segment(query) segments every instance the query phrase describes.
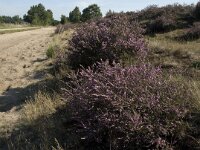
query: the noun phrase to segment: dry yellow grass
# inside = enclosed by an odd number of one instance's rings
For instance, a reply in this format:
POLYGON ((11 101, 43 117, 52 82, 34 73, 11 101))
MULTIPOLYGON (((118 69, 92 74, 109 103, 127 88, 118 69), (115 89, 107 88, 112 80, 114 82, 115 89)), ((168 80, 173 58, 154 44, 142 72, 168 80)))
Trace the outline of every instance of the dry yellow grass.
POLYGON ((73 35, 74 30, 70 29, 71 30, 64 31, 63 33, 59 34, 55 34, 51 43, 50 44, 48 49, 47 50, 46 54, 48 58, 53 58, 53 59, 57 57, 57 56, 65 53, 68 47, 69 39, 71 39, 72 33, 73 35))
POLYGON ((60 145, 58 140, 56 139, 52 142, 52 137, 54 139, 53 135, 51 135, 51 131, 56 127, 54 125, 52 128, 52 124, 56 124, 54 120, 49 117, 55 113, 56 113, 57 109, 65 104, 61 99, 59 95, 55 93, 56 94, 51 94, 51 96, 46 93, 42 92, 39 91, 34 97, 33 99, 26 101, 21 110, 20 126, 22 127, 22 132, 16 134, 14 140, 15 138, 14 142, 13 140, 8 141, 7 146, 8 144, 9 149, 20 149, 22 148, 26 150, 37 150, 39 146, 41 148, 39 149, 44 149, 46 150, 52 148, 50 149, 57 150, 63 150, 62 146, 60 145), (33 141, 29 141, 30 136, 35 136, 39 138, 43 142, 38 145, 33 141), (28 130, 26 129, 28 126, 28 130))
POLYGON ((193 81, 188 84, 189 86, 189 88, 193 94, 196 100, 198 106, 200 109, 200 81, 193 81))
POLYGON ((183 31, 181 30, 177 30, 164 34, 156 34, 156 36, 154 37, 148 37, 149 45, 151 47, 158 47, 162 49, 172 51, 176 51, 178 50, 190 53, 194 56, 196 54, 197 54, 199 59, 200 54, 200 39, 198 40, 185 42, 177 41, 174 39, 172 39, 178 35, 182 34, 183 31))
POLYGON ((69 39, 71 39, 72 35, 74 32, 74 30, 70 29, 69 30, 62 32, 64 33, 54 35, 53 39, 51 44, 54 45, 58 45, 63 49, 65 49, 68 45, 69 39))
POLYGON ((48 117, 48 115, 50 115, 56 112, 56 109, 61 106, 65 104, 64 103, 58 95, 54 94, 54 96, 53 97, 48 95, 48 94, 40 92, 38 92, 34 97, 34 99, 27 101, 25 105, 24 105, 22 109, 22 113, 21 117, 24 122, 31 124, 38 119, 42 117, 48 117))
POLYGON ((182 69, 182 70, 186 69, 191 73, 189 74, 193 74, 195 78, 191 78, 190 75, 186 76, 182 76, 180 73, 178 76, 174 76, 175 78, 186 85, 193 95, 193 96, 195 100, 195 104, 200 108, 200 70, 196 69, 195 69, 191 67, 193 62, 200 61, 200 38, 199 40, 191 41, 186 42, 176 41, 174 37, 180 35, 185 31, 181 30, 178 30, 163 34, 156 34, 155 37, 147 37, 147 40, 151 49, 154 50, 156 49, 161 51, 162 52, 157 54, 153 54, 154 60, 153 60, 155 64, 161 64, 161 65, 165 64, 170 65, 176 70, 178 69, 182 69))
MULTIPOLYGON (((21 118, 25 121, 30 123, 30 124, 34 122, 36 120, 41 117, 48 117, 48 115, 55 113, 57 108, 65 104, 61 99, 61 97, 57 94, 56 93, 52 96, 50 96, 46 93, 42 92, 38 92, 34 97, 33 99, 26 101, 26 103, 23 107, 21 112, 22 112, 21 118)), ((50 46, 54 46, 58 45, 60 50, 65 51, 67 46, 69 46, 65 43, 68 43, 69 39, 70 39, 73 32, 75 31, 71 30, 68 30, 70 31, 66 31, 61 34, 58 34, 54 35, 52 42, 51 41, 50 46)))

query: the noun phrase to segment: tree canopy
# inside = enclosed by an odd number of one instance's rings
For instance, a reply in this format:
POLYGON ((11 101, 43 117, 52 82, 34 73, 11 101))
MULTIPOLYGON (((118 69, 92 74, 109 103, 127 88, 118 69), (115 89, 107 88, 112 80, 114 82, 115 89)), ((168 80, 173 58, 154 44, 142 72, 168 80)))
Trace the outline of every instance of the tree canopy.
POLYGON ((76 23, 80 22, 81 18, 81 13, 79 9, 79 7, 75 7, 75 9, 69 13, 69 21, 75 23, 76 23))
POLYGON ((68 22, 68 18, 64 15, 61 15, 61 19, 60 23, 63 24, 67 23, 68 22))
POLYGON ((0 23, 8 23, 19 24, 23 23, 23 19, 21 18, 17 15, 12 17, 8 16, 0 16, 0 23))
POLYGON ((29 23, 36 25, 47 25, 52 24, 53 20, 53 15, 52 11, 48 9, 47 11, 44 6, 41 4, 36 5, 32 6, 28 12, 27 11, 27 15, 24 15, 24 20, 29 23))
POLYGON ((81 17, 81 20, 84 22, 91 19, 96 18, 102 17, 102 14, 100 8, 97 4, 93 4, 84 9, 81 17))

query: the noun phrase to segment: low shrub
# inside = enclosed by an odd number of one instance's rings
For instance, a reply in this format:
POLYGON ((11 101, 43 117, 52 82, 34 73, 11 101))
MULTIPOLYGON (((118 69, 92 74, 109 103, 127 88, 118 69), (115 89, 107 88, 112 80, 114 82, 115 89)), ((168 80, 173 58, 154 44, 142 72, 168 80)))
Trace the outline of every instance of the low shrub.
POLYGON ((149 25, 147 25, 147 33, 153 33, 166 32, 172 30, 176 28, 176 22, 173 17, 167 16, 161 16, 157 18, 149 23, 149 25))
POLYGON ((46 52, 47 57, 49 58, 53 58, 55 55, 55 47, 53 46, 49 46, 49 47, 46 52))
POLYGON ((80 68, 80 66, 87 67, 92 65, 97 62, 102 61, 109 60, 110 62, 115 61, 119 62, 122 55, 126 53, 135 56, 139 58, 145 57, 148 50, 144 39, 141 33, 144 32, 143 31, 136 22, 130 22, 126 16, 117 15, 112 17, 102 19, 97 21, 93 21, 85 25, 78 29, 69 43, 70 43, 68 62, 72 69, 80 68))
POLYGON ((195 69, 200 69, 200 61, 196 61, 192 63, 192 67, 197 68, 195 69))
POLYGON ((193 23, 195 24, 182 35, 178 37, 175 38, 178 40, 189 41, 199 39, 200 37, 200 22, 196 22, 198 23, 193 23))
POLYGON ((166 32, 170 30, 186 28, 191 25, 195 19, 193 12, 195 7, 193 6, 195 5, 186 5, 175 4, 171 5, 168 5, 161 7, 156 6, 158 5, 152 5, 138 12, 138 19, 142 26, 147 29, 148 32, 146 32, 147 34, 163 32, 166 32))
POLYGON ((187 93, 182 85, 179 85, 175 82, 165 80, 160 69, 158 68, 154 68, 149 65, 132 66, 123 68, 120 64, 115 64, 111 67, 108 62, 97 65, 99 70, 94 72, 92 68, 85 69, 81 71, 73 83, 75 87, 71 90, 65 90, 64 98, 69 102, 69 110, 70 116, 67 124, 74 128, 70 131, 70 126, 65 127, 71 132, 76 131, 77 139, 85 149, 167 149, 172 149, 176 147, 178 143, 182 140, 185 128, 183 121, 188 111, 186 105, 186 100, 188 97, 187 93))
POLYGON ((59 34, 62 33, 67 30, 76 28, 78 25, 78 24, 67 23, 63 25, 61 24, 57 25, 55 32, 55 34, 59 34))

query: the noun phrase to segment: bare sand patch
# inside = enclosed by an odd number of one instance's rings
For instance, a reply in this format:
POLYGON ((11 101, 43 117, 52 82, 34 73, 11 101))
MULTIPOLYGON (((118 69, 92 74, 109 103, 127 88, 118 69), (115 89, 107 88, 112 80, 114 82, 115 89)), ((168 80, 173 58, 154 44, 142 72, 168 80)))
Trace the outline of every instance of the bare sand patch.
POLYGON ((46 55, 46 51, 49 45, 52 40, 52 35, 54 31, 54 28, 51 27, 47 28, 43 28, 29 31, 19 32, 7 34, 0 35, 0 135, 1 131, 6 132, 12 128, 14 124, 18 121, 19 117, 19 113, 17 108, 17 104, 18 104, 23 93, 21 93, 21 89, 39 81, 43 78, 43 74, 37 75, 36 72, 44 68, 48 62, 46 55))

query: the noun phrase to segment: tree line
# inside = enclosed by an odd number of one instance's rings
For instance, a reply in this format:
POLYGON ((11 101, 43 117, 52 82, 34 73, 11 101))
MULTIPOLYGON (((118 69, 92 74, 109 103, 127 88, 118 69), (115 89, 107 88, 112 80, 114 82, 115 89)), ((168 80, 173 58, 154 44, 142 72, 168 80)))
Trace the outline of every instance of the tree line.
POLYGON ((17 15, 12 17, 8 16, 0 16, 0 23, 6 23, 19 24, 23 23, 23 19, 21 18, 17 15))
POLYGON ((93 4, 84 9, 81 14, 79 7, 75 7, 74 10, 69 13, 69 17, 65 16, 66 15, 61 15, 61 19, 62 20, 58 21, 53 18, 53 13, 50 9, 46 9, 43 4, 39 4, 37 5, 31 6, 27 13, 22 18, 18 16, 12 16, 14 17, 6 16, 0 16, 0 23, 10 23, 17 24, 28 23, 34 25, 44 25, 42 26, 51 25, 56 25, 60 23, 63 24, 70 22, 75 23, 84 22, 91 19, 99 17, 102 17, 102 14, 99 6, 95 4, 93 4))
POLYGON ((82 14, 81 12, 79 8, 79 7, 76 6, 69 14, 69 17, 67 17, 64 15, 61 16, 61 24, 64 24, 68 22, 77 23, 81 22, 85 22, 92 19, 102 17, 102 13, 99 6, 96 4, 91 4, 93 5, 89 5, 87 8, 83 9, 82 14))

